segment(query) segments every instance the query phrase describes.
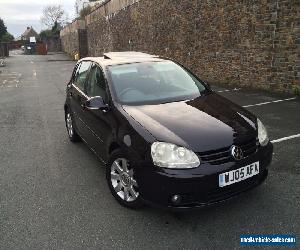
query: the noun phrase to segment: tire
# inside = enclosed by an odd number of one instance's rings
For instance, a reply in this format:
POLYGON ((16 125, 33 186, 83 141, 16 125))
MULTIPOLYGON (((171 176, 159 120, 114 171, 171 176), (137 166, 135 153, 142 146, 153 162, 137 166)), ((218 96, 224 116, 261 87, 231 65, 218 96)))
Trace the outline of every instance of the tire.
POLYGON ((81 141, 81 139, 79 135, 77 133, 75 129, 73 118, 72 114, 70 112, 68 108, 65 112, 65 120, 68 136, 71 142, 77 142, 81 141))
POLYGON ((134 167, 130 166, 130 162, 127 156, 122 150, 118 149, 113 151, 110 157, 106 167, 106 176, 107 182, 111 192, 114 197, 119 203, 121 205, 128 208, 133 209, 138 209, 144 206, 143 205, 140 195, 138 191, 138 185, 136 181, 134 171, 134 167))

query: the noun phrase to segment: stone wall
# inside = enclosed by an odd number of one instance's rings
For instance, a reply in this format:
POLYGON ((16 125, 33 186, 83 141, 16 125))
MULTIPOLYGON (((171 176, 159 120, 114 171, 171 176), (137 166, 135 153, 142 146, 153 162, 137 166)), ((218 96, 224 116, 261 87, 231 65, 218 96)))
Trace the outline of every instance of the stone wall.
POLYGON ((300 85, 300 40, 299 36, 300 30, 300 5, 298 0, 260 0, 255 1, 221 0, 217 1, 205 0, 141 0, 111 15, 107 16, 101 16, 97 19, 87 16, 87 27, 89 55, 94 56, 100 56, 105 51, 124 51, 129 50, 142 51, 174 58, 192 69, 203 79, 212 83, 219 83, 266 87, 290 87, 294 85, 300 85))
POLYGON ((77 20, 65 27, 60 33, 61 42, 61 46, 62 50, 72 56, 80 52, 80 47, 85 46, 81 44, 80 43, 80 34, 85 32, 86 30, 85 20, 77 20))
POLYGON ((75 55, 79 50, 79 43, 78 30, 71 32, 62 36, 61 37, 61 42, 62 50, 70 55, 75 55))

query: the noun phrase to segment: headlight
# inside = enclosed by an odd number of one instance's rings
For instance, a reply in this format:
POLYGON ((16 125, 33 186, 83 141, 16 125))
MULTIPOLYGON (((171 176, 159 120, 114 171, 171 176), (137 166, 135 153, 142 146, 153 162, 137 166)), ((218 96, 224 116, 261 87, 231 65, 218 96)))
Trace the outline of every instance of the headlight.
POLYGON ((262 122, 258 119, 257 118, 258 130, 258 136, 259 142, 261 146, 264 146, 268 144, 269 140, 266 128, 265 127, 262 122))
POLYGON ((183 147, 179 147, 175 145, 170 143, 160 142, 154 142, 151 147, 151 153, 153 161, 153 163, 157 166, 164 168, 184 169, 187 168, 195 168, 199 166, 200 165, 200 161, 196 154, 194 152, 183 147))

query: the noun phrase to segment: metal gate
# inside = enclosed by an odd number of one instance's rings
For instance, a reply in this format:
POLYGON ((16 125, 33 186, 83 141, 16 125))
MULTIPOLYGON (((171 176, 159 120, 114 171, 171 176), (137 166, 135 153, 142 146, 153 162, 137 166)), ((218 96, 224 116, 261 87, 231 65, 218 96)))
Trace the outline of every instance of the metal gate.
POLYGON ((8 43, 0 43, 0 57, 8 57, 9 55, 9 48, 8 43))
POLYGON ((80 58, 86 57, 88 54, 88 45, 87 30, 85 29, 79 29, 78 32, 79 49, 79 51, 80 58))

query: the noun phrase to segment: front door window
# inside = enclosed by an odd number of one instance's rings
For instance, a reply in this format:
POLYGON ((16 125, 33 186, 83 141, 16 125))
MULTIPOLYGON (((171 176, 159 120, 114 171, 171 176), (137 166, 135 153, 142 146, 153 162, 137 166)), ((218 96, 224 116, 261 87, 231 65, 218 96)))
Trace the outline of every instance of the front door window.
POLYGON ((80 65, 79 64, 79 69, 77 70, 76 75, 74 81, 74 85, 80 89, 82 91, 84 91, 84 87, 91 63, 92 62, 86 61, 82 61, 80 65))
POLYGON ((86 92, 89 97, 101 96, 105 102, 107 101, 106 84, 104 75, 100 67, 95 64, 93 64, 90 71, 90 75, 89 80, 86 87, 86 92))

